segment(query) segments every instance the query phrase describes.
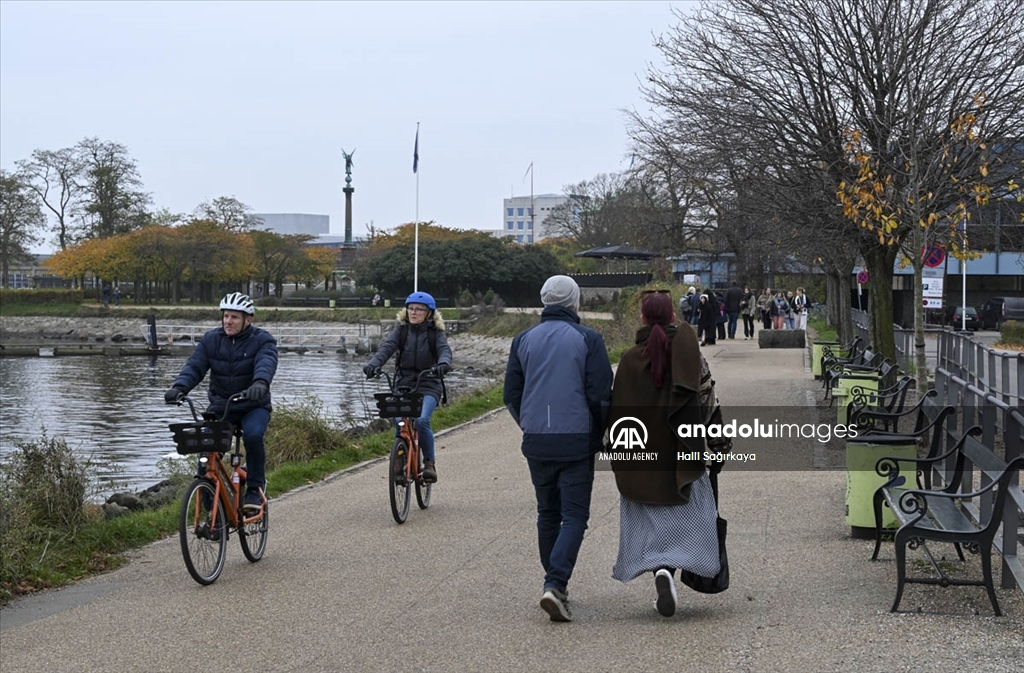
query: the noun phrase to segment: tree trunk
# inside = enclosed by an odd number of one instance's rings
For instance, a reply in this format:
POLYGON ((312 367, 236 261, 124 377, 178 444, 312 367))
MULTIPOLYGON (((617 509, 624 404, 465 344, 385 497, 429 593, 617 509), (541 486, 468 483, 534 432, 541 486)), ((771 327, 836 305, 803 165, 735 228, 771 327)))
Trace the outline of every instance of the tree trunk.
POLYGON ((884 246, 873 244, 864 254, 865 264, 869 277, 870 288, 868 317, 870 341, 873 349, 892 361, 896 362, 896 353, 893 326, 893 267, 897 250, 895 246, 884 246))

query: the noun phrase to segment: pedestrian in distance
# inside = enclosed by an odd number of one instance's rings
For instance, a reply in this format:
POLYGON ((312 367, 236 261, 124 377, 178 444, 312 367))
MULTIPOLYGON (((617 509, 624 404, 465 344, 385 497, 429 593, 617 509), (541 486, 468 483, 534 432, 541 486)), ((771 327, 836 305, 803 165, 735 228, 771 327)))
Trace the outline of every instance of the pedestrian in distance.
POLYGON ((727 333, 728 339, 735 339, 739 318, 742 310, 741 303, 745 291, 738 286, 734 284, 726 290, 724 301, 724 306, 727 319, 727 333))
POLYGON ((796 312, 795 299, 793 291, 787 291, 785 299, 787 308, 784 317, 785 329, 796 329, 796 312))
POLYGON ((503 401, 523 433, 521 449, 526 458, 537 500, 538 549, 545 576, 539 605, 553 621, 572 621, 567 590, 589 520, 595 455, 601 448, 611 394, 612 372, 605 345, 599 333, 579 323, 580 290, 573 278, 558 274, 547 279, 540 292, 544 307, 539 324, 518 334, 512 341, 504 385, 503 401))
POLYGON ((759 314, 757 299, 751 290, 749 286, 745 286, 742 295, 740 305, 741 316, 743 321, 744 339, 748 340, 753 338, 755 333, 755 316, 759 314))
MULTIPOLYGON (((435 443, 431 423, 432 414, 443 398, 444 392, 443 376, 451 369, 453 354, 447 339, 444 320, 438 311, 434 297, 426 292, 416 291, 407 297, 404 308, 396 315, 398 323, 363 369, 367 378, 373 378, 397 351, 395 376, 398 387, 414 388, 419 383, 418 392, 424 395, 420 416, 414 422, 423 459, 423 481, 436 484, 438 477, 436 466, 435 443), (421 376, 426 370, 431 370, 437 377, 421 376)), ((399 433, 396 418, 395 435, 399 433)))
POLYGON ((114 301, 115 307, 119 307, 119 303, 121 295, 121 291, 119 286, 114 289, 113 294, 114 301))
POLYGON ((762 328, 766 330, 772 329, 773 323, 771 309, 773 302, 773 298, 771 288, 766 287, 757 298, 757 308, 759 312, 762 323, 762 328))
POLYGON ((636 461, 617 459, 610 461, 620 495, 620 530, 618 554, 612 576, 623 583, 652 572, 657 596, 654 607, 666 618, 675 614, 677 603, 674 575, 677 568, 704 577, 715 577, 720 569, 717 525, 717 506, 707 468, 720 472, 722 463, 705 464, 704 450, 728 452, 732 441, 722 436, 679 439, 674 429, 685 423, 692 427, 722 425, 722 417, 707 362, 701 354, 695 334, 689 329, 676 329, 670 300, 650 294, 641 301, 641 327, 636 334, 636 344, 623 353, 615 375, 609 422, 609 427, 621 419, 639 420, 648 432, 645 451, 657 454, 655 460, 636 461))
POLYGON ((811 305, 809 299, 806 295, 803 287, 798 287, 792 301, 795 318, 795 328, 805 330, 807 326, 808 312, 811 305))
POLYGON ((785 328, 785 320, 789 310, 789 305, 782 291, 778 291, 774 297, 770 306, 770 313, 772 321, 772 329, 780 330, 785 328))
POLYGON ((700 298, 700 314, 698 328, 698 337, 702 337, 701 346, 716 344, 717 325, 718 319, 721 313, 721 308, 714 292, 709 289, 704 292, 700 298))
POLYGON ((684 323, 691 323, 694 312, 693 298, 696 293, 695 287, 689 286, 687 290, 686 294, 680 298, 679 303, 680 314, 684 323))
MULTIPOLYGON (((208 413, 221 417, 230 398, 243 393, 245 400, 233 402, 226 420, 240 424, 246 459, 246 490, 242 508, 245 513, 258 512, 262 505, 260 491, 266 489, 264 436, 272 411, 270 388, 278 365, 278 350, 275 338, 267 331, 252 325, 255 314, 255 304, 248 295, 236 292, 227 294, 220 302, 221 325, 205 333, 165 395, 165 403, 173 404, 199 384, 209 371, 208 413)), ((206 469, 201 455, 197 476, 206 477, 206 469)))
POLYGON ((102 292, 102 303, 104 308, 108 308, 109 306, 111 295, 111 290, 109 285, 103 285, 102 292))

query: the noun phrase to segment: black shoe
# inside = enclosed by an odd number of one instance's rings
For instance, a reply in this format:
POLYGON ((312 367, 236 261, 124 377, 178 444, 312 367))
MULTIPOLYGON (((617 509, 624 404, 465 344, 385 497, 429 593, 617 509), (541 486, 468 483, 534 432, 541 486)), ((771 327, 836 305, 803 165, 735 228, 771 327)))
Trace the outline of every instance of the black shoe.
POLYGON ((665 617, 670 617, 674 615, 677 607, 677 596, 672 573, 668 570, 663 568, 658 570, 655 575, 655 582, 657 594, 657 598, 655 602, 655 607, 659 614, 665 617))
POLYGON ((431 460, 425 460, 422 473, 423 483, 436 483, 438 478, 435 465, 435 461, 431 460))
POLYGON ((262 499, 258 490, 250 487, 246 492, 243 502, 242 509, 243 513, 252 514, 258 512, 262 506, 262 499))

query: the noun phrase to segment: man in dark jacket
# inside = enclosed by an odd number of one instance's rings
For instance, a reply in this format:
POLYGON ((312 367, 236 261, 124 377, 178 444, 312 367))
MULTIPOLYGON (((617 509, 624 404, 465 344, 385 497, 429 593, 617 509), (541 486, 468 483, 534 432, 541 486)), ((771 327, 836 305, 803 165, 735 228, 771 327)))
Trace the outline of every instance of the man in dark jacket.
POLYGON ((740 306, 743 296, 743 290, 735 284, 726 290, 725 299, 725 310, 727 317, 727 327, 728 339, 735 339, 741 307, 740 306))
MULTIPOLYGON (((210 376, 208 397, 210 404, 206 411, 219 417, 224 413, 227 401, 235 395, 244 394, 245 399, 232 403, 227 420, 240 423, 246 456, 246 491, 242 510, 251 514, 261 509, 263 500, 261 493, 265 486, 265 456, 264 437, 272 409, 269 388, 277 369, 278 353, 276 341, 270 333, 251 324, 256 310, 249 296, 237 292, 226 295, 220 302, 221 326, 205 333, 165 396, 166 403, 174 403, 200 383, 209 370, 210 376)), ((198 477, 206 476, 205 466, 201 460, 198 477)))
POLYGON ((522 451, 527 459, 538 503, 538 545, 545 578, 540 604, 553 621, 571 621, 571 613, 568 607, 567 588, 588 523, 594 474, 594 456, 601 447, 611 395, 612 373, 604 341, 597 332, 579 324, 578 310, 580 292, 575 280, 559 274, 548 279, 542 287, 541 296, 544 307, 539 324, 517 335, 512 343, 504 385, 504 403, 523 432, 522 451))

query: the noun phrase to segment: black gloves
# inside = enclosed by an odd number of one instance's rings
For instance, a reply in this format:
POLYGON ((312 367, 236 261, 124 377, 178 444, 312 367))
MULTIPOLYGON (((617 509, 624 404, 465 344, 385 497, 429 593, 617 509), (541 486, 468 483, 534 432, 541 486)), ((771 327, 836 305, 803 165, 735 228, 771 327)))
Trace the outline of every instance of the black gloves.
POLYGON ((363 368, 364 375, 369 379, 373 378, 379 374, 380 369, 373 364, 367 363, 363 368))
POLYGON ((265 398, 269 391, 269 386, 264 380, 255 380, 244 392, 247 400, 254 401, 259 401, 265 398))
POLYGON ((450 371, 451 367, 448 363, 439 363, 432 368, 438 377, 443 377, 450 371))
POLYGON ((172 387, 166 391, 164 397, 165 403, 170 404, 176 403, 186 394, 185 390, 179 387, 172 387))

